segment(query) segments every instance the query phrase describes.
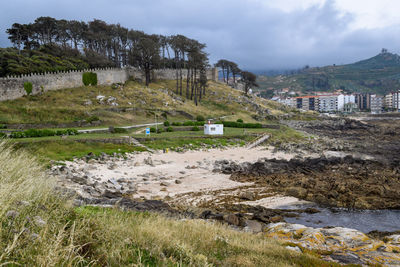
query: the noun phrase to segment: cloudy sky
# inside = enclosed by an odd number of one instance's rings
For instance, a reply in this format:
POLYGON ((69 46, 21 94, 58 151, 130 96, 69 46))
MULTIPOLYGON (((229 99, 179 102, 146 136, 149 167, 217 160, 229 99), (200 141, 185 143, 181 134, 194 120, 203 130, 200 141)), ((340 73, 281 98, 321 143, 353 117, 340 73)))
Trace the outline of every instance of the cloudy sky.
POLYGON ((5 31, 13 22, 26 23, 33 22, 35 18, 41 16, 88 21, 95 18, 111 23, 119 23, 126 27, 153 33, 168 35, 180 33, 205 43, 212 63, 221 58, 229 59, 238 63, 243 68, 251 70, 262 70, 300 67, 306 65, 317 66, 348 63, 374 56, 383 48, 387 48, 390 52, 400 53, 400 1, 396 0, 84 0, 15 0, 9 1, 1 0, 0 15, 0 47, 10 46, 5 31))

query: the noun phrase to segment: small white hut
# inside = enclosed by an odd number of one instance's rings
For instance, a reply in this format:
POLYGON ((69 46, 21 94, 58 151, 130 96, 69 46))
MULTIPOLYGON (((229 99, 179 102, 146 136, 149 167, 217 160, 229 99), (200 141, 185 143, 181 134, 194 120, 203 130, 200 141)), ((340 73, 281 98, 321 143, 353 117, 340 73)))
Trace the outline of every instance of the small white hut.
POLYGON ((223 124, 212 124, 209 122, 208 124, 204 124, 204 134, 207 135, 223 135, 223 124))

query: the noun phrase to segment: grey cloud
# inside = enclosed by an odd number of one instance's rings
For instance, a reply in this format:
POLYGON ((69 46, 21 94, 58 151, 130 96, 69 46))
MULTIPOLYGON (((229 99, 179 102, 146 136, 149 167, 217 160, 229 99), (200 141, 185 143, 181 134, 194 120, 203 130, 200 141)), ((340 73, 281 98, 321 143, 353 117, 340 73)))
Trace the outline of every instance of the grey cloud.
POLYGON ((320 65, 348 63, 375 55, 383 46, 396 53, 400 44, 399 26, 376 30, 361 30, 350 32, 349 25, 354 19, 351 14, 343 15, 337 11, 331 1, 322 6, 313 6, 305 10, 298 10, 288 13, 275 9, 267 8, 258 2, 246 0, 203 0, 199 1, 179 0, 116 0, 66 1, 40 0, 32 1, 14 0, 3 4, 0 13, 0 46, 10 45, 4 32, 13 22, 28 23, 40 16, 51 16, 56 18, 74 19, 87 21, 97 17, 109 23, 119 23, 126 27, 167 35, 180 33, 196 39, 207 44, 212 63, 221 57, 238 62, 241 67, 253 70, 262 69, 300 67, 308 64, 313 66, 320 65))

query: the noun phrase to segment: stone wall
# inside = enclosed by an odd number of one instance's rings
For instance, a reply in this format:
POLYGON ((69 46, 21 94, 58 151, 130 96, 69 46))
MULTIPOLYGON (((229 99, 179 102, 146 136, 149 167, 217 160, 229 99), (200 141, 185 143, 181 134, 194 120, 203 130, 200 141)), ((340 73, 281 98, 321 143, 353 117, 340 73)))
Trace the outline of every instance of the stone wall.
MULTIPOLYGON (((106 68, 102 69, 96 69, 77 71, 70 71, 54 73, 36 74, 32 74, 0 78, 0 101, 11 100, 27 95, 24 89, 24 82, 31 82, 33 86, 32 94, 36 94, 52 90, 57 90, 67 88, 73 88, 83 86, 82 79, 82 74, 89 71, 97 73, 98 81, 98 85, 109 85, 115 83, 124 83, 131 77, 137 79, 144 80, 144 75, 142 71, 134 68, 106 68)), ((175 69, 161 69, 152 71, 153 80, 168 80, 175 79, 175 69)), ((214 81, 218 81, 218 73, 217 69, 207 69, 207 78, 214 81)))

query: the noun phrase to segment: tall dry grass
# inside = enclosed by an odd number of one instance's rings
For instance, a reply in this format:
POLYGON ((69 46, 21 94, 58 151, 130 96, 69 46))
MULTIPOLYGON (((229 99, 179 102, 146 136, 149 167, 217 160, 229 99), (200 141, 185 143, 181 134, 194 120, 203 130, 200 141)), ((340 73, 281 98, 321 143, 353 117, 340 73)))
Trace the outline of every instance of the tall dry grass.
POLYGON ((54 182, 30 154, 19 150, 16 153, 8 143, 0 142, 0 265, 47 266, 218 266, 323 266, 323 262, 311 256, 291 252, 275 241, 266 239, 264 236, 235 231, 224 225, 197 220, 177 220, 154 214, 123 211, 116 208, 84 207, 75 208, 70 205, 68 200, 54 190, 54 182))

